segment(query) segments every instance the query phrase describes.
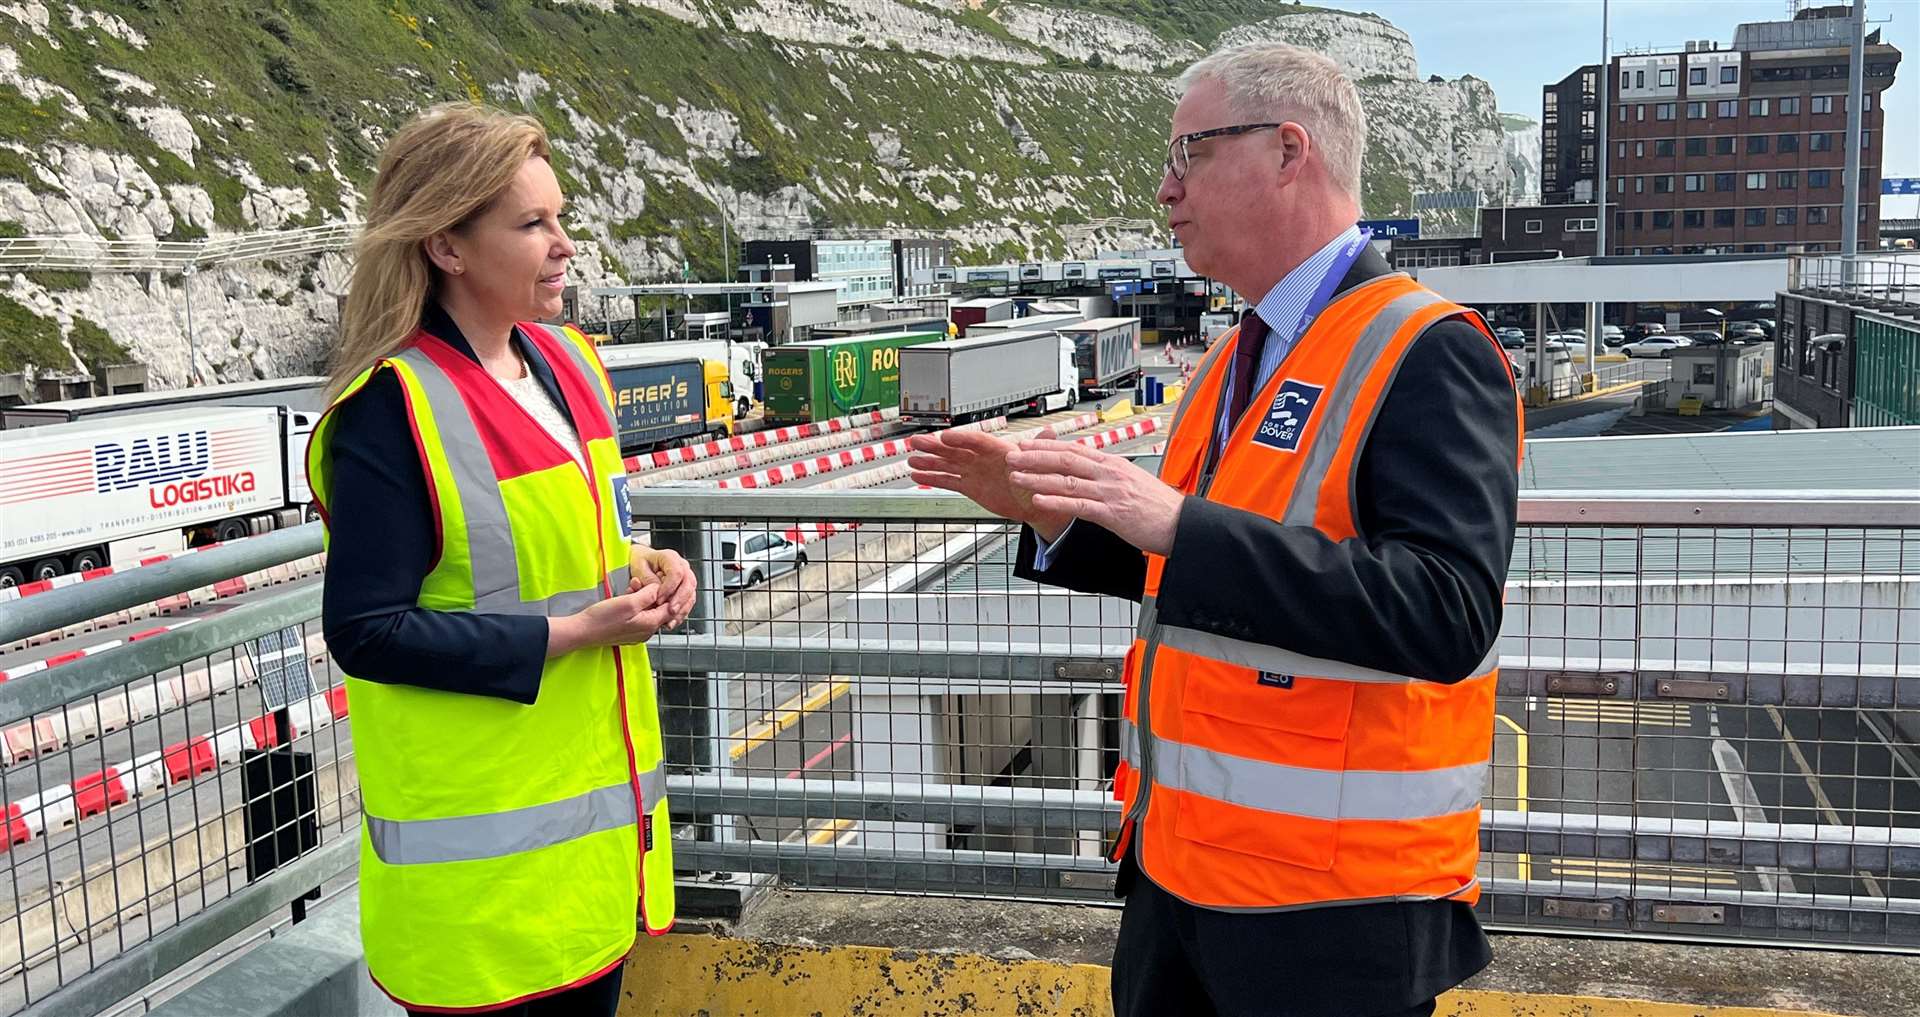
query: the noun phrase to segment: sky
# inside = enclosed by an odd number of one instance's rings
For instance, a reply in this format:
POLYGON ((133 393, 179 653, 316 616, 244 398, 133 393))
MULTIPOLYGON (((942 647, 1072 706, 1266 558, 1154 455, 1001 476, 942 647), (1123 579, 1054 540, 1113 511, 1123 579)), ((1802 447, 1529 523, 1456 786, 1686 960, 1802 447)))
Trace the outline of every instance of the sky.
MULTIPOLYGON (((1310 0, 1317 6, 1378 13, 1412 36, 1422 76, 1436 74, 1452 79, 1469 73, 1492 83, 1501 111, 1541 118, 1541 87, 1558 81, 1580 65, 1600 62, 1602 0, 1310 0)), ((1712 39, 1729 48, 1738 23, 1786 19, 1791 0, 1611 0, 1609 13, 1612 54, 1635 47, 1679 52, 1687 39, 1712 39)), ((1920 176, 1920 0, 1867 0, 1868 30, 1881 29, 1882 39, 1903 51, 1893 87, 1883 95, 1886 116, 1883 172, 1887 177, 1920 176)), ((1885 215, 1920 216, 1920 197, 1891 197, 1885 215)))

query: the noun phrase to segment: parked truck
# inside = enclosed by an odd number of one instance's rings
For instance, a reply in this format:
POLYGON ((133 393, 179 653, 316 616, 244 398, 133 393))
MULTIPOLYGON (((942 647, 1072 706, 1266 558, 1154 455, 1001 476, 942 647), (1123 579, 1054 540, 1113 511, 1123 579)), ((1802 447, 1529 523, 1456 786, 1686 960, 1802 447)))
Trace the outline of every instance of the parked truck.
POLYGON ((315 376, 299 376, 287 378, 216 384, 176 390, 148 391, 38 403, 0 408, 0 430, 105 418, 138 413, 174 412, 186 406, 280 406, 303 412, 317 413, 325 408, 321 404, 326 378, 315 376))
POLYGON ((981 323, 1007 320, 1013 317, 1015 304, 1013 298, 973 298, 951 304, 950 315, 959 337, 965 337, 970 326, 981 323))
POLYGON ((768 344, 762 341, 728 341, 724 339, 702 339, 629 343, 599 346, 599 352, 603 363, 611 370, 614 362, 629 365, 645 362, 662 362, 697 358, 727 365, 736 420, 752 412, 754 385, 762 376, 762 356, 768 344))
POLYGON ((649 353, 618 353, 609 359, 608 352, 619 347, 605 347, 600 350, 613 390, 616 424, 622 452, 632 454, 656 450, 687 439, 731 434, 734 420, 733 391, 726 362, 693 358, 657 357, 649 353))
POLYGON ((763 415, 768 424, 776 426, 819 421, 900 404, 900 350, 947 339, 943 330, 805 341, 770 348, 765 355, 766 382, 763 415))
POLYGON ((901 418, 915 422, 946 426, 1005 413, 1048 412, 1077 404, 1077 369, 1073 359, 1074 343, 1051 329, 1007 334, 995 333, 901 349, 901 418))
POLYGON ((1140 350, 1140 319, 1112 317, 1091 320, 1060 328, 1060 334, 1074 340, 1079 389, 1083 393, 1110 393, 1129 386, 1137 379, 1141 371, 1140 350))
POLYGON ((113 565, 122 565, 208 543, 231 540, 297 524, 309 517, 311 497, 305 466, 306 445, 318 415, 277 406, 200 407, 0 431, 0 588, 113 565))
POLYGON ((1023 317, 975 324, 969 327, 967 337, 992 334, 999 335, 1039 331, 1050 331, 1087 320, 1085 316, 1075 313, 1033 313, 1023 317))

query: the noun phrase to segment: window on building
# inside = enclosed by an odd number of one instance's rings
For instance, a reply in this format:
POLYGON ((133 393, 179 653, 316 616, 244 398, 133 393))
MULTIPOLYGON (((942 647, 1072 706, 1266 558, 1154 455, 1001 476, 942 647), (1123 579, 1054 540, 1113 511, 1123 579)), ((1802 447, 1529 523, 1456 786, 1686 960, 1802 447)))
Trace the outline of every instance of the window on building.
POLYGON ((1673 213, 1670 211, 1656 211, 1652 213, 1652 227, 1655 229, 1670 229, 1673 224, 1673 213))
POLYGON ((1807 253, 1823 253, 1826 249, 1825 243, 1811 243, 1804 246, 1807 253))
POLYGON ((1689 85, 1693 86, 1706 85, 1706 68, 1689 68, 1689 85))
POLYGON ((1891 62, 1871 62, 1866 65, 1864 76, 1869 78, 1882 77, 1893 77, 1895 64, 1891 62))
POLYGON ((1616 158, 1623 159, 1627 157, 1627 142, 1621 141, 1616 144, 1616 158))
POLYGON ((1675 153, 1675 142, 1671 139, 1665 139, 1655 141, 1655 153, 1656 157, 1672 157, 1675 153))
POLYGON ((1625 231, 1627 218, 1625 212, 1615 211, 1613 227, 1616 233, 1625 231))
POLYGON ((1735 209, 1715 209, 1713 213, 1713 223, 1716 228, 1728 228, 1735 225, 1735 209))
POLYGON ((1720 84, 1736 84, 1738 81, 1738 67, 1731 65, 1725 65, 1720 68, 1720 84))
POLYGON ((1730 192, 1736 190, 1737 176, 1733 173, 1715 173, 1714 178, 1714 191, 1719 192, 1730 192))
POLYGON ((1525 221, 1524 232, 1528 234, 1538 234, 1542 233, 1542 220, 1538 219, 1529 219, 1525 221))
POLYGON ((1810 80, 1827 80, 1843 78, 1847 77, 1847 68, 1845 64, 1831 64, 1827 65, 1819 65, 1808 68, 1810 80))
POLYGON ((1716 116, 1720 118, 1733 118, 1737 116, 1738 105, 1736 100, 1721 100, 1716 105, 1716 116))
POLYGON ((1814 133, 1809 136, 1809 150, 1813 152, 1824 152, 1834 150, 1834 135, 1830 133, 1814 133))
POLYGON ((1778 98, 1778 113, 1783 116, 1796 115, 1800 114, 1800 98, 1796 96, 1778 98))
POLYGON ((1873 108, 1874 98, 1873 93, 1866 91, 1863 95, 1863 111, 1867 112, 1871 112, 1873 108))
POLYGON ((1705 187, 1704 175, 1698 174, 1688 174, 1683 177, 1683 189, 1687 192, 1699 192, 1704 191, 1705 187))
POLYGON ((1745 212, 1745 225, 1751 227, 1759 227, 1766 225, 1766 208, 1747 208, 1745 212))
POLYGON ((1746 174, 1745 185, 1747 190, 1764 190, 1767 186, 1767 175, 1763 172, 1757 172, 1746 174))
POLYGON ((1774 225, 1794 225, 1797 221, 1797 207, 1779 207, 1775 209, 1774 225))
POLYGON ((1775 174, 1775 188, 1781 190, 1793 190, 1797 188, 1798 176, 1797 171, 1780 171, 1775 174))
POLYGON ((1645 192, 1645 177, 1637 176, 1634 179, 1634 194, 1640 194, 1645 192))
POLYGON ((1628 106, 1623 104, 1618 107, 1618 122, 1625 123, 1628 119, 1628 106))
POLYGON ((1714 155, 1731 155, 1734 151, 1734 138, 1731 136, 1723 136, 1714 138, 1714 155))
POLYGON ((1868 221, 1872 206, 1863 201, 1858 207, 1856 219, 1858 223, 1863 224, 1868 221))
POLYGON ((1811 206, 1806 208, 1806 224, 1811 225, 1826 225, 1829 220, 1829 211, 1828 207, 1811 206))
POLYGON ((1706 138, 1687 138, 1685 144, 1685 152, 1688 157, 1704 156, 1706 152, 1706 138))
POLYGON ((1659 87, 1664 88, 1668 88, 1675 87, 1677 79, 1677 69, 1673 68, 1665 68, 1660 70, 1658 75, 1659 87))
POLYGON ((1861 133, 1861 150, 1872 148, 1872 142, 1873 132, 1869 130, 1863 130, 1861 133))
POLYGON ((1632 87, 1631 84, 1631 76, 1632 72, 1624 70, 1621 73, 1620 87, 1623 91, 1632 87))
POLYGON ((1670 175, 1658 175, 1653 178, 1653 193, 1658 194, 1663 194, 1672 193, 1673 189, 1673 177, 1670 175))
POLYGON ((1645 89, 1645 74, 1644 70, 1634 71, 1635 81, 1634 88, 1645 89))
POLYGON ((1705 212, 1701 210, 1685 210, 1682 215, 1682 226, 1690 229, 1703 228, 1705 224, 1705 212))
POLYGON ((1626 177, 1615 177, 1616 194, 1624 195, 1626 190, 1626 177))
POLYGON ((1793 153, 1799 151, 1799 138, 1797 134, 1781 134, 1776 136, 1775 151, 1781 154, 1793 153))
POLYGON ((1745 253, 1765 253, 1767 250, 1767 245, 1763 243, 1757 244, 1746 244, 1740 249, 1745 253))
POLYGON ((1567 220, 1564 229, 1567 233, 1586 232, 1597 232, 1597 218, 1578 218, 1567 220))
POLYGON ((1640 211, 1636 211, 1632 213, 1632 220, 1633 228, 1637 231, 1644 228, 1644 213, 1640 211))
POLYGON ((1813 114, 1831 114, 1834 109, 1834 96, 1826 95, 1811 96, 1811 105, 1810 109, 1813 114))
POLYGON ((1765 154, 1769 151, 1769 135, 1749 135, 1747 138, 1746 153, 1750 155, 1765 154))
POLYGON ((1812 189, 1825 189, 1831 185, 1831 170, 1807 170, 1807 188, 1812 189))
POLYGON ((1636 158, 1644 157, 1645 153, 1645 143, 1637 140, 1634 144, 1634 154, 1636 158))
POLYGON ((1655 105, 1655 117, 1657 121, 1670 121, 1674 119, 1675 113, 1675 103, 1660 103, 1655 105))
POLYGON ((1765 98, 1754 98, 1748 100, 1748 116, 1753 117, 1765 117, 1769 115, 1769 100, 1765 98))

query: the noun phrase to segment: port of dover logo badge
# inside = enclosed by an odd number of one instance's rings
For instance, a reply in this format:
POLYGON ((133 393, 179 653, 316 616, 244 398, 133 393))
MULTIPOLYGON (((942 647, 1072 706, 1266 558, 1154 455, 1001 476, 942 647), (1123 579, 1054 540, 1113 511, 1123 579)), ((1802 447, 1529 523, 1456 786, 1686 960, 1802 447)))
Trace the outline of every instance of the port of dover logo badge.
POLYGON ((1283 383, 1253 438, 1256 443, 1287 452, 1296 452, 1306 427, 1324 392, 1324 387, 1291 380, 1283 383))

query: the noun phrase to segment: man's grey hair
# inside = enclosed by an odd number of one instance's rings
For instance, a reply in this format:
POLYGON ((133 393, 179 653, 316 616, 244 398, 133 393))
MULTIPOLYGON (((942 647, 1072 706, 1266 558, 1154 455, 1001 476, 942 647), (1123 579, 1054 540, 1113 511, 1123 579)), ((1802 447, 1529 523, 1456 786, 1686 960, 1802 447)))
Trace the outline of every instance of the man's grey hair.
POLYGON ((1360 201, 1361 161, 1366 145, 1366 117, 1355 86, 1334 61, 1315 52, 1282 43, 1265 42, 1240 45, 1215 52, 1190 66, 1178 80, 1182 96, 1201 80, 1217 80, 1224 88, 1230 110, 1244 122, 1295 122, 1304 127, 1314 147, 1320 151, 1333 181, 1360 201))

